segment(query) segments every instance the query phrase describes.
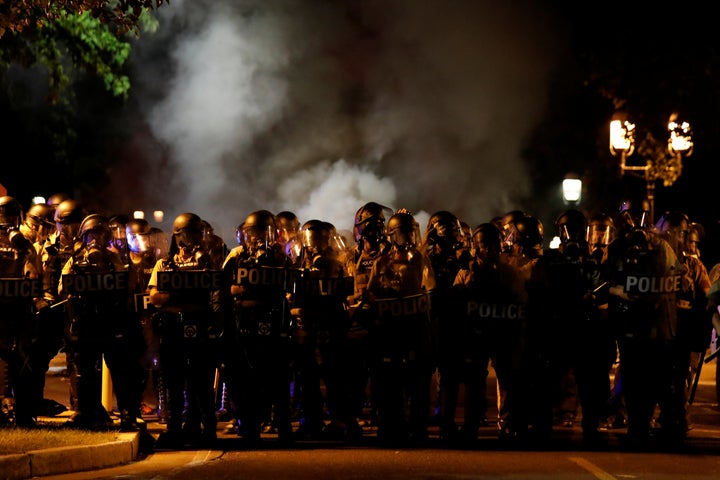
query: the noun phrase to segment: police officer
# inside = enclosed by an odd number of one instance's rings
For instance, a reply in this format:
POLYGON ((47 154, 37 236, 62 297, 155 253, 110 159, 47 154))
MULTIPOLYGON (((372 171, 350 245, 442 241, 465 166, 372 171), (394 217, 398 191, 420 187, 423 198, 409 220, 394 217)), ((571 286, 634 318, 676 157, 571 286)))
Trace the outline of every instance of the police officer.
POLYGON ((109 246, 111 250, 119 254, 124 263, 129 263, 129 253, 126 235, 126 226, 130 219, 129 215, 123 214, 117 214, 110 217, 109 218, 108 222, 112 237, 109 246))
POLYGON ((302 243, 299 237, 300 229, 300 222, 296 214, 290 211, 284 210, 275 215, 279 236, 279 242, 294 265, 299 263, 302 249, 302 243))
POLYGON ((455 317, 457 321, 449 331, 456 352, 443 375, 442 402, 442 432, 446 439, 452 442, 458 440, 464 445, 471 445, 476 439, 486 408, 486 381, 488 374, 488 363, 491 359, 495 369, 498 383, 505 393, 504 408, 499 422, 501 439, 505 440, 517 434, 514 415, 516 406, 520 400, 518 387, 521 380, 521 356, 527 297, 524 281, 516 267, 503 260, 500 229, 491 223, 477 225, 472 234, 472 249, 475 255, 468 265, 458 272, 453 287, 459 310, 455 317), (459 433, 455 422, 459 385, 464 383, 464 424, 459 433))
POLYGON ((150 300, 159 310, 152 320, 156 334, 160 336, 159 359, 162 375, 168 394, 168 406, 169 415, 166 430, 158 439, 158 448, 181 448, 184 444, 210 446, 216 441, 215 393, 214 386, 215 372, 219 362, 218 354, 219 344, 223 331, 223 277, 219 266, 213 264, 212 257, 203 247, 203 226, 201 218, 196 213, 186 212, 177 216, 173 223, 173 234, 168 255, 157 262, 148 282, 150 300), (187 393, 188 417, 182 418, 187 393))
POLYGON ((373 393, 378 408, 378 441, 391 445, 421 445, 427 440, 430 402, 430 385, 434 368, 430 294, 435 289, 435 280, 430 260, 418 247, 421 241, 418 223, 410 213, 397 213, 387 221, 387 231, 392 247, 375 260, 368 282, 368 292, 374 311, 374 322, 370 328, 373 393), (405 417, 407 408, 410 417, 405 417))
POLYGON ((436 332, 435 338, 437 342, 437 370, 439 382, 439 390, 443 391, 443 373, 452 373, 448 366, 456 352, 453 342, 449 340, 453 335, 452 331, 453 325, 457 323, 456 312, 453 308, 452 288, 456 275, 461 268, 467 265, 466 257, 469 253, 461 222, 455 215, 448 211, 437 211, 429 218, 422 247, 430 259, 436 280, 436 286, 433 296, 433 328, 436 332))
POLYGON ((229 293, 232 299, 228 317, 227 343, 224 361, 227 382, 238 428, 238 432, 247 448, 257 447, 261 439, 261 425, 267 417, 267 413, 272 410, 279 440, 284 443, 292 441, 292 428, 290 412, 291 338, 291 318, 288 294, 295 279, 289 277, 289 259, 278 241, 278 232, 274 215, 265 209, 250 213, 237 230, 238 246, 231 251, 225 261, 223 268, 231 282, 229 293))
MULTIPOLYGON (((162 421, 167 420, 166 397, 160 374, 159 353, 160 338, 156 334, 152 327, 152 317, 157 310, 149 299, 148 283, 154 267, 160 257, 157 257, 156 238, 148 221, 140 218, 132 218, 125 224, 124 238, 126 239, 129 282, 131 297, 131 315, 142 327, 143 342, 142 347, 138 352, 141 369, 138 380, 141 396, 147 387, 149 380, 152 379, 152 386, 157 399, 158 415, 162 421)), ((142 406, 147 408, 143 402, 142 406)))
MULTIPOLYGON (((628 232, 617 250, 618 256, 611 260, 610 313, 619 328, 618 344, 623 378, 623 387, 628 419, 628 439, 634 447, 646 448, 650 439, 651 422, 656 405, 664 398, 668 399, 673 396, 677 322, 677 301, 682 282, 684 267, 670 244, 650 228, 633 227, 628 232)), ((667 441, 684 442, 685 432, 672 431, 683 421, 680 417, 680 409, 675 408, 664 413, 667 441)), ((679 399, 675 397, 670 402, 677 406, 679 399)))
MULTIPOLYGON (((585 446, 594 448, 602 445, 603 440, 598 431, 600 420, 605 415, 605 403, 609 396, 609 372, 616 355, 612 334, 601 311, 606 311, 607 297, 607 279, 603 277, 597 257, 591 256, 588 241, 588 221, 581 211, 570 209, 562 213, 554 223, 561 243, 558 248, 547 250, 535 267, 530 300, 530 318, 532 330, 528 336, 537 347, 534 352, 546 378, 536 383, 537 401, 541 406, 535 419, 535 428, 547 429, 552 420, 554 403, 567 399, 565 386, 569 377, 576 382, 576 390, 570 393, 579 399, 582 410, 583 441, 585 446)), ((602 255, 595 246, 594 253, 602 255)), ((571 411, 574 419, 575 407, 571 411)))
POLYGON ((343 249, 333 225, 328 222, 314 219, 303 223, 300 233, 303 248, 301 268, 302 276, 294 294, 292 311, 295 329, 293 335, 295 349, 293 357, 296 374, 296 386, 300 392, 302 434, 311 436, 320 434, 329 439, 357 440, 362 434, 353 409, 346 378, 348 353, 346 348, 349 328, 346 299, 352 292, 352 277, 348 277, 342 257, 343 249), (331 423, 324 426, 323 417, 325 406, 329 411, 331 423), (321 388, 322 384, 326 387, 324 396, 321 388))
MULTIPOLYGON (((69 406, 72 411, 77 409, 77 374, 73 361, 73 356, 70 350, 71 346, 65 341, 66 305, 63 297, 58 291, 62 269, 74 252, 80 225, 85 216, 85 211, 81 203, 73 199, 68 199, 62 201, 54 207, 55 231, 48 236, 42 248, 43 301, 39 305, 39 322, 45 326, 40 333, 39 343, 45 347, 46 365, 56 356, 61 347, 65 354, 67 371, 70 380, 69 385, 69 406)), ((48 205, 55 201, 55 197, 63 197, 57 193, 48 199, 48 205)))
POLYGON ((45 241, 55 228, 53 216, 55 210, 43 203, 39 203, 31 206, 27 211, 23 222, 20 226, 19 230, 34 246, 37 252, 38 272, 42 269, 41 256, 41 249, 45 241))
POLYGON ((41 296, 41 291, 35 250, 32 244, 20 233, 19 228, 23 221, 22 208, 20 204, 15 198, 3 195, 0 199, 0 309, 3 313, 0 323, 0 392, 3 409, 0 413, 0 424, 9 422, 13 413, 16 426, 33 427, 40 407, 39 401, 42 397, 42 390, 37 391, 38 383, 37 376, 46 373, 37 362, 36 353, 32 347, 36 334, 34 310, 34 301, 41 296))
MULTIPOLYGON (((54 214, 54 208, 44 203, 35 203, 26 211, 24 221, 20 226, 19 231, 33 244, 36 254, 37 272, 42 280, 42 259, 43 249, 47 238, 55 231, 54 214)), ((38 362, 35 366, 35 377, 37 384, 33 391, 39 396, 37 400, 41 406, 38 412, 40 416, 55 416, 67 410, 66 406, 52 399, 43 398, 45 375, 48 365, 43 363, 47 355, 41 353, 49 347, 43 343, 47 338, 39 322, 37 324, 38 330, 34 336, 34 340, 32 345, 34 352, 32 356, 34 361, 38 362)), ((44 305, 43 300, 39 299, 40 306, 44 305)), ((52 354, 57 353, 57 346, 52 354)))
POLYGON ((348 275, 353 278, 353 293, 348 297, 349 313, 351 323, 347 341, 348 357, 352 360, 346 375, 353 386, 351 396, 354 400, 355 416, 359 418, 363 416, 365 405, 369 407, 370 417, 374 417, 372 396, 370 353, 369 349, 368 328, 373 321, 367 290, 369 275, 375 260, 390 247, 386 232, 385 223, 393 214, 393 210, 376 202, 367 202, 358 209, 353 219, 353 233, 354 243, 346 252, 345 258, 348 275))
POLYGON ((678 410, 671 418, 680 423, 672 426, 665 425, 665 430, 674 437, 678 436, 682 438, 689 427, 689 395, 695 378, 688 379, 689 371, 698 374, 702 356, 709 344, 712 326, 711 314, 708 309, 707 295, 711 285, 709 274, 699 255, 687 254, 687 240, 690 233, 690 221, 685 213, 677 211, 666 211, 656 225, 659 233, 672 247, 684 266, 680 290, 678 294, 676 343, 674 351, 676 364, 673 389, 679 392, 686 391, 685 396, 680 395, 669 397, 677 402, 662 403, 660 423, 669 423, 665 414, 668 410, 678 410))
MULTIPOLYGON (((520 367, 518 374, 521 378, 514 386, 516 390, 515 397, 512 407, 512 428, 508 429, 501 427, 501 438, 516 442, 527 442, 531 436, 543 437, 536 428, 531 429, 535 410, 538 406, 535 402, 532 392, 537 383, 545 380, 541 372, 536 371, 543 365, 538 362, 537 350, 533 351, 534 347, 531 330, 530 306, 529 304, 523 327, 520 331, 522 348, 516 353, 519 357, 520 367)), ((502 216, 500 220, 503 243, 502 260, 516 267, 524 283, 529 296, 529 285, 536 265, 544 255, 543 244, 545 228, 541 220, 534 216, 519 210, 514 210, 502 216)), ((506 414, 505 393, 502 384, 498 384, 499 390, 498 408, 502 419, 506 414)), ((535 346, 542 345, 536 342, 535 346)), ((546 428, 545 434, 549 433, 546 428)))
POLYGON ((128 353, 137 349, 139 330, 129 321, 128 308, 129 290, 127 268, 118 254, 108 249, 112 236, 107 218, 99 214, 91 214, 84 218, 80 226, 73 254, 63 268, 58 293, 68 295, 67 311, 66 342, 78 373, 77 388, 77 408, 72 418, 67 422, 68 426, 93 429, 107 427, 113 424, 101 401, 101 375, 103 358, 110 371, 119 409, 122 429, 129 430, 136 426, 140 400, 137 385, 137 356, 128 353))

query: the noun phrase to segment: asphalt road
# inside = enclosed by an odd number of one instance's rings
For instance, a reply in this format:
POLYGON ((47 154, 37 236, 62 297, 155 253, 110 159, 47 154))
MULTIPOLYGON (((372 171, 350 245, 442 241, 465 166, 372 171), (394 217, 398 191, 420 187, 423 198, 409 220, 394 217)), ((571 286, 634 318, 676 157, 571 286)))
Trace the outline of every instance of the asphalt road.
MULTIPOLYGON (((715 363, 704 364, 692 411, 693 427, 689 434, 688 446, 681 451, 659 451, 639 452, 626 449, 624 445, 624 429, 606 430, 609 447, 601 451, 584 451, 580 444, 581 432, 577 422, 571 427, 556 426, 551 443, 529 450, 506 449, 498 442, 495 426, 481 428, 479 443, 470 449, 450 449, 439 442, 436 426, 431 429, 431 438, 427 448, 405 449, 379 448, 373 441, 373 427, 365 428, 365 443, 353 446, 332 442, 299 442, 288 448, 278 445, 273 434, 264 435, 262 448, 255 450, 243 449, 236 434, 226 432, 222 421, 218 427, 219 443, 211 450, 155 451, 135 463, 94 471, 44 477, 48 479, 196 479, 200 478, 227 479, 266 479, 291 478, 299 480, 386 478, 395 480, 422 479, 550 478, 555 479, 704 479, 717 478, 720 466, 720 414, 715 391, 715 363)), ((67 380, 62 375, 48 375, 47 396, 62 402, 67 402, 67 380)), ((150 434, 157 435, 165 428, 153 415, 145 416, 150 434)), ((491 395, 489 417, 495 414, 493 403, 494 375, 488 379, 491 395)))

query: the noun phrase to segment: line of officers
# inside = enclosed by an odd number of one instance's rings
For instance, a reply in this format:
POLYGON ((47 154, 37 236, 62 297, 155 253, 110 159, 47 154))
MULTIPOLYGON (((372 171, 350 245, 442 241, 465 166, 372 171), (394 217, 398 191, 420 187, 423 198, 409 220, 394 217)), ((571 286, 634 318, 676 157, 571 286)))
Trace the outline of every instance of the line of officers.
POLYGON ((393 446, 424 445, 435 405, 442 439, 453 445, 473 445, 486 418, 488 365, 492 365, 498 381, 498 438, 513 445, 541 445, 552 437, 554 412, 564 378, 573 373, 582 412, 583 443, 590 449, 604 445, 601 423, 608 415, 613 365, 620 358, 628 443, 680 446, 687 436, 694 353, 706 350, 712 328, 710 312, 717 309, 714 287, 696 249, 701 229, 680 212, 667 212, 656 225, 650 224, 644 204, 623 203, 619 213, 585 215, 576 209, 564 212, 554 223, 561 246, 543 250, 544 226, 539 219, 517 210, 472 228, 448 210, 432 214, 423 234, 412 213, 369 202, 355 214, 352 246, 328 222, 314 219, 301 224, 293 212, 252 211, 237 228, 237 246, 230 250, 198 214, 187 212, 176 217, 170 237, 141 219, 87 213, 78 201, 54 197, 24 212, 13 197, 0 197, 0 303, 0 356, 7 366, 4 395, 12 398, 12 417, 17 426, 32 426, 42 404, 44 377, 50 360, 62 349, 72 374, 70 407, 76 412, 67 424, 81 428, 106 428, 112 421, 100 402, 100 371, 103 358, 111 373, 122 429, 136 429, 147 381, 156 373, 158 398, 168 421, 158 447, 210 446, 216 439, 218 408, 229 411, 238 434, 248 447, 259 447, 264 426, 271 421, 279 442, 288 444, 299 438, 356 441, 363 439, 363 409, 371 406, 379 443, 393 446), (439 379, 437 397, 433 400, 432 375, 439 379))

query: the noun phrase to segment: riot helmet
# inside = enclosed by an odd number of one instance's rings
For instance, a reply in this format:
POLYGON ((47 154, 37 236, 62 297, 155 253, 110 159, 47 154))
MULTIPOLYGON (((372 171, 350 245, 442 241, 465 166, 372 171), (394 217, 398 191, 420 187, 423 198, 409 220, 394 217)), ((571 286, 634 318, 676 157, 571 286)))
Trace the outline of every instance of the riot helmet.
POLYGON ((125 229, 127 244, 129 251, 136 254, 143 254, 147 252, 152 252, 154 249, 153 237, 151 227, 148 221, 144 219, 134 218, 127 222, 125 229))
POLYGON ((2 196, 0 199, 0 227, 6 230, 13 229, 17 229, 23 222, 23 210, 21 204, 14 198, 10 196, 2 196))
POLYGON ((112 234, 111 247, 116 251, 124 254, 127 249, 126 226, 130 219, 128 215, 121 214, 110 217, 108 224, 112 234))
POLYGON ((288 211, 280 211, 275 217, 280 241, 285 244, 295 238, 301 227, 298 218, 295 213, 288 211))
POLYGON ((479 225, 473 230, 472 237, 472 243, 476 256, 485 258, 490 254, 499 254, 502 250, 502 238, 500 229, 494 223, 484 223, 479 225))
POLYGON ((557 219, 555 223, 557 234, 560 240, 560 249, 567 255, 577 257, 583 254, 586 249, 587 225, 587 221, 585 215, 577 209, 570 209, 562 213, 557 219))
POLYGON ((666 211, 657 222, 655 226, 658 232, 662 234, 672 230, 677 230, 686 231, 689 229, 690 225, 689 217, 685 213, 677 211, 666 211))
POLYGON ((79 202, 73 199, 69 199, 61 202, 56 208, 54 214, 54 220, 56 225, 56 229, 59 234, 59 241, 61 245, 72 245, 78 234, 80 225, 84 218, 84 210, 79 202))
POLYGON ((544 228, 542 222, 537 218, 529 215, 525 215, 514 222, 518 233, 518 245, 522 247, 524 251, 541 249, 544 236, 544 228))
POLYGON ((658 221, 655 226, 657 230, 673 248, 677 254, 681 254, 685 248, 685 244, 690 226, 690 222, 688 217, 685 213, 677 211, 666 211, 658 221))
POLYGON ((21 230, 31 241, 36 242, 36 241, 43 242, 51 232, 56 228, 53 219, 53 209, 46 204, 40 203, 31 206, 25 214, 24 228, 22 225, 21 230))
POLYGON ((213 247, 217 241, 218 237, 214 234, 214 229, 210 223, 202 218, 201 222, 202 224, 202 235, 203 243, 209 248, 213 247))
POLYGON ((367 240, 374 244, 379 244, 385 237, 385 225, 386 217, 392 216, 392 210, 375 202, 368 202, 357 211, 355 216, 353 232, 355 241, 359 243, 363 240, 367 240))
POLYGON ((244 222, 237 229, 236 236, 240 245, 244 245, 249 253, 255 253, 263 250, 265 251, 277 242, 278 237, 275 218, 273 214, 267 210, 258 210, 248 215, 244 222))
POLYGON ((585 215, 581 212, 573 208, 562 213, 557 219, 555 223, 558 236, 560 239, 561 243, 581 243, 585 241, 587 233, 587 221, 585 215))
POLYGON ((599 212, 592 215, 588 222, 587 242, 591 254, 598 249, 604 249, 616 238, 616 231, 614 226, 614 222, 611 216, 604 212, 599 212))
POLYGON ((63 201, 57 205, 54 215, 54 220, 56 224, 64 224, 81 223, 84 217, 83 209, 80 203, 75 200, 69 199, 63 201))
POLYGON ((46 204, 52 208, 52 209, 56 209, 59 205, 61 203, 66 200, 70 199, 69 195, 65 193, 56 193, 47 198, 46 204))
POLYGON ((626 234, 625 251, 625 261, 631 264, 635 264, 642 263, 643 258, 646 258, 651 248, 650 238, 649 237, 650 233, 644 228, 640 227, 634 227, 626 234))
POLYGON ((387 221, 387 231, 390 241, 395 248, 402 250, 411 250, 416 248, 422 242, 419 225, 412 214, 408 213, 396 213, 387 221))
POLYGON ((687 235, 685 242, 685 253, 690 256, 700 257, 700 252, 699 247, 702 240, 704 236, 704 229, 702 225, 696 222, 692 222, 689 227, 687 235))
POLYGON ((99 248, 107 248, 112 237, 109 226, 109 221, 105 216, 98 214, 90 214, 81 222, 79 229, 79 237, 84 247, 89 247, 96 246, 99 248))
POLYGON ((294 262, 298 259, 302 253, 302 243, 298 236, 301 228, 298 217, 294 212, 288 211, 281 211, 275 216, 278 233, 278 240, 284 247, 285 252, 294 262))
POLYGON ((464 243, 464 234, 460 220, 455 215, 448 211, 443 210, 434 213, 430 218, 427 225, 425 235, 425 241, 430 245, 440 244, 450 248, 455 248, 464 243))
POLYGON ((102 265, 104 260, 109 252, 108 248, 112 238, 112 234, 109 227, 109 221, 107 217, 99 214, 90 214, 84 218, 80 225, 78 236, 79 241, 74 246, 76 254, 76 265, 84 267, 102 265))
POLYGON ((526 215, 522 210, 512 210, 495 220, 501 233, 503 252, 510 253, 513 247, 517 242, 519 238, 519 233, 516 227, 516 221, 526 215))
POLYGON ((204 230, 201 218, 197 214, 186 212, 177 216, 173 223, 173 239, 180 249, 192 249, 197 248, 202 244, 204 230))
POLYGON ((329 222, 314 219, 308 221, 303 224, 300 231, 301 239, 303 245, 312 255, 323 254, 331 245, 331 238, 334 228, 329 222))
POLYGON ((652 220, 650 217, 650 203, 648 199, 644 199, 640 201, 625 200, 621 203, 620 208, 619 228, 623 231, 630 230, 635 227, 648 229, 652 228, 652 220))

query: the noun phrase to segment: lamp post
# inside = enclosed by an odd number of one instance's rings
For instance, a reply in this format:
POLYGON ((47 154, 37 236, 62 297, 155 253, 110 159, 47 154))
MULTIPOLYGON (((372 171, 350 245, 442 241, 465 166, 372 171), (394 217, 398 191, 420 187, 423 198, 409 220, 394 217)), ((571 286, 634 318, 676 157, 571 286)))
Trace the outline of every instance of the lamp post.
POLYGON ((646 194, 650 209, 650 220, 654 223, 654 196, 655 184, 657 180, 663 180, 663 186, 670 186, 681 176, 683 157, 691 156, 693 149, 692 133, 689 122, 679 122, 677 113, 673 113, 670 117, 668 124, 668 137, 666 145, 658 142, 649 131, 637 146, 637 152, 644 160, 646 164, 634 165, 628 165, 627 160, 636 150, 636 126, 622 115, 617 114, 610 123, 610 151, 613 156, 619 157, 621 175, 629 173, 645 179, 646 183, 646 194))
POLYGON ((580 202, 582 195, 582 180, 574 174, 567 174, 563 180, 562 185, 562 195, 564 203, 568 205, 575 205, 580 202))

